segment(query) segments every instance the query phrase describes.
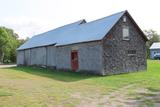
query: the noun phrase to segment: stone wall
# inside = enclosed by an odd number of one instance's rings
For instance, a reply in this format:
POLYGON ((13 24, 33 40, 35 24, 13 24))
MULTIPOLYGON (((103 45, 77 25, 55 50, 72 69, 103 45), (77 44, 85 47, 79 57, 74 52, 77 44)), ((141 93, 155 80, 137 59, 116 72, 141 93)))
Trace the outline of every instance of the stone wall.
POLYGON ((125 15, 126 17, 126 22, 123 22, 123 16, 118 22, 107 35, 103 40, 103 63, 105 74, 116 74, 129 72, 142 70, 146 69, 147 65, 146 64, 146 47, 145 42, 146 42, 141 33, 133 23, 127 15, 125 15), (129 28, 129 40, 123 40, 122 33, 122 29, 124 25, 127 25, 129 28), (129 50, 135 50, 136 52, 137 53, 133 55, 129 54, 128 53, 129 50))

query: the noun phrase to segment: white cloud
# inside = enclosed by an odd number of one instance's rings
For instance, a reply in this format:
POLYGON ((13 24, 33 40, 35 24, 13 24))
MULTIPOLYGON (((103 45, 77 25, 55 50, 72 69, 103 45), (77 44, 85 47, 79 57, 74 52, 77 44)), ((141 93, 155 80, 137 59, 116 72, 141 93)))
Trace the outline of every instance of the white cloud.
POLYGON ((52 27, 52 23, 51 23, 45 19, 41 18, 42 19, 38 18, 39 19, 35 18, 21 17, 11 17, 13 18, 8 18, 2 19, 0 20, 0 24, 7 27, 12 28, 13 28, 15 32, 19 34, 20 38, 30 37, 37 34, 41 33, 51 28, 49 27, 52 27))

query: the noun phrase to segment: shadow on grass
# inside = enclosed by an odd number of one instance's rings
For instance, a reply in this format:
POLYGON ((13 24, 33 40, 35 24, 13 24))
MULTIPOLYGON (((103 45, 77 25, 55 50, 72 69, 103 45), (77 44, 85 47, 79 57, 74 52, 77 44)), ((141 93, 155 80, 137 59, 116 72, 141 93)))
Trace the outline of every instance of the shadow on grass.
POLYGON ((10 68, 5 68, 8 69, 15 70, 17 71, 24 72, 35 75, 49 78, 61 81, 68 82, 80 81, 81 80, 95 77, 99 77, 99 76, 88 74, 83 74, 78 72, 66 71, 61 71, 46 69, 42 68, 30 67, 12 67, 10 68))

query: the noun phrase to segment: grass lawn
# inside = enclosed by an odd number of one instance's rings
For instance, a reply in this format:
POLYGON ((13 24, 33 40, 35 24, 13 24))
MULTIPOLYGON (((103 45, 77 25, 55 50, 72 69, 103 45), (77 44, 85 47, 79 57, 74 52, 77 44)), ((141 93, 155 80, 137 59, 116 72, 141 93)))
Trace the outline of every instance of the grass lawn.
POLYGON ((54 71, 43 69, 38 68, 20 67, 16 67, 10 68, 0 69, 0 107, 60 107, 64 106, 67 107, 82 106, 86 105, 91 106, 121 106, 128 105, 147 106, 151 106, 160 105, 160 61, 156 61, 148 60, 148 67, 147 71, 138 72, 134 73, 117 75, 109 76, 95 76, 82 74, 71 72, 64 72, 54 71))

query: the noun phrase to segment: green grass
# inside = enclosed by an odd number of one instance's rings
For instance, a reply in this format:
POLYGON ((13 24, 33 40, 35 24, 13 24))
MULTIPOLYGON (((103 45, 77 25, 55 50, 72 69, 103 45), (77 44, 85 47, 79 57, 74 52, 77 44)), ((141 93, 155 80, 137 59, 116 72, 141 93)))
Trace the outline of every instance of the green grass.
MULTIPOLYGON (((58 106, 73 107, 77 105, 82 101, 86 101, 90 102, 90 100, 88 99, 100 98, 101 96, 109 94, 111 92, 113 92, 118 89, 130 85, 134 85, 133 89, 134 88, 144 88, 149 90, 152 91, 160 92, 160 61, 156 61, 148 60, 148 67, 147 71, 125 74, 109 76, 96 76, 71 72, 67 72, 47 70, 45 69, 25 67, 16 67, 12 68, 0 69, 0 107, 2 106, 7 107, 41 107, 58 106)), ((146 94, 150 96, 152 94, 146 94)), ((146 103, 146 100, 143 102, 146 103)))
POLYGON ((8 96, 12 96, 12 94, 3 90, 0 90, 0 97, 8 96))

